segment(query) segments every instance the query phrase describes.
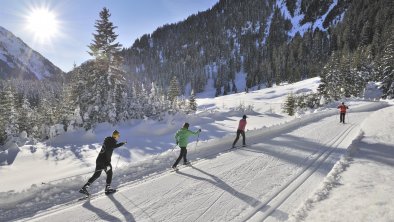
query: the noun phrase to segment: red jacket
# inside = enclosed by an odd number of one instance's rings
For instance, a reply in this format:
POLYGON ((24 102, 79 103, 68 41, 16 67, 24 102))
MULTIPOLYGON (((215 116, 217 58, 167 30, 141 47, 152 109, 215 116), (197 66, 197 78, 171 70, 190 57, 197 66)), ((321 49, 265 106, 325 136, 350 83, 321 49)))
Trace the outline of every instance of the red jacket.
POLYGON ((350 108, 349 107, 345 105, 342 105, 338 106, 338 109, 340 109, 340 113, 346 113, 346 110, 350 108))
POLYGON ((238 130, 246 131, 245 130, 245 129, 247 122, 245 119, 241 119, 239 122, 238 130))

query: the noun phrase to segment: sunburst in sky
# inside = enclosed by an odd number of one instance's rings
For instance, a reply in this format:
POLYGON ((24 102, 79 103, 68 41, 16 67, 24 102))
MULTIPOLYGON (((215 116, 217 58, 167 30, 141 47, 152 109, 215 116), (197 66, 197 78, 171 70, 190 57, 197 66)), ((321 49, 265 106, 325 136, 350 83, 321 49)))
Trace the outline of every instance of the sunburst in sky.
POLYGON ((110 19, 118 28, 114 31, 119 35, 117 39, 124 47, 130 47, 135 41, 138 38, 145 34, 151 33, 159 27, 164 25, 178 22, 197 12, 207 10, 220 0, 118 0, 114 1, 104 0, 68 0, 64 1, 56 0, 0 0, 0 26, 5 28, 21 39, 28 45, 65 71, 70 71, 73 67, 74 63, 78 65, 91 58, 87 52, 87 46, 92 40, 92 35, 95 31, 94 23, 99 17, 99 13, 103 7, 107 7, 112 15, 110 19))
POLYGON ((34 36, 34 38, 37 42, 42 44, 51 42, 53 38, 59 35, 59 22, 56 16, 55 12, 46 7, 42 7, 40 8, 32 8, 27 16, 25 17, 26 21, 26 27, 34 36))

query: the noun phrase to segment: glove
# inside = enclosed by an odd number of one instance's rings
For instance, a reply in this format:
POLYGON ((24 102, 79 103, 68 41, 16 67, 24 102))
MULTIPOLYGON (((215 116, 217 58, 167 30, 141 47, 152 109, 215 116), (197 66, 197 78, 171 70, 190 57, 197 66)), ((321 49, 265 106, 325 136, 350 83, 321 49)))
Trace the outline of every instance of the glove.
POLYGON ((127 142, 123 142, 119 143, 120 145, 121 146, 125 145, 127 142))

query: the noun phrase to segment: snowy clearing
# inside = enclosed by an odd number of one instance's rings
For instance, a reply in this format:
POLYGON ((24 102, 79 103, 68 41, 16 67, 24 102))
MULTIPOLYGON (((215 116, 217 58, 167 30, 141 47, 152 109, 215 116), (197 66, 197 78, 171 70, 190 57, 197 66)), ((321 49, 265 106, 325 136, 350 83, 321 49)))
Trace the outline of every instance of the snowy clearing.
POLYGON ((299 113, 299 118, 290 117, 280 112, 282 101, 289 92, 300 93, 314 91, 319 83, 318 77, 293 84, 265 89, 249 93, 243 93, 211 99, 198 99, 199 111, 196 115, 167 117, 166 121, 158 122, 147 120, 133 121, 116 126, 103 124, 93 132, 78 131, 61 135, 45 143, 20 145, 16 144, 11 164, 0 166, 0 172, 3 176, 0 207, 0 221, 20 220, 25 221, 189 221, 283 221, 288 219, 298 207, 303 205, 325 179, 335 164, 359 138, 362 123, 375 111, 388 106, 386 102, 350 101, 350 112, 347 118, 348 124, 339 124, 335 103, 314 112, 299 113), (112 196, 103 195, 105 174, 89 188, 93 196, 90 201, 76 202, 80 195, 77 191, 91 175, 97 153, 103 138, 116 128, 122 132, 121 140, 128 140, 128 145, 115 152, 112 161, 115 168, 113 185, 120 190, 112 196), (203 132, 199 139, 199 143, 193 142, 188 145, 188 159, 192 161, 192 167, 183 167, 176 173, 168 170, 179 154, 179 149, 172 150, 174 140, 172 136, 185 120, 190 122, 193 129, 202 128, 203 132), (248 147, 230 150, 238 120, 244 112, 248 115, 247 136, 248 147), (237 109, 248 106, 254 106, 249 110, 237 109))

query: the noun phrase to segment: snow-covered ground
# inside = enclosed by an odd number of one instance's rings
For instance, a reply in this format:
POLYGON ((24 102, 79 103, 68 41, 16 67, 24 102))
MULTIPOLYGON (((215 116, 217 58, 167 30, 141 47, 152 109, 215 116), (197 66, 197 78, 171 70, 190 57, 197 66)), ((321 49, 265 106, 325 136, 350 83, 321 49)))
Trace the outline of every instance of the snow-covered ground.
POLYGON ((394 221, 394 199, 393 201, 394 186, 394 107, 393 106, 374 112, 371 116, 362 123, 360 134, 350 147, 347 155, 337 163, 332 171, 322 185, 312 197, 308 199, 305 203, 293 216, 294 221, 305 219, 305 221, 394 221))
MULTIPOLYGON (((10 164, 0 166, 1 183, 0 190, 0 222, 18 219, 38 221, 93 221, 97 220, 120 221, 260 221, 283 221, 291 217, 296 220, 313 218, 313 213, 320 215, 319 205, 325 202, 312 201, 329 177, 337 174, 330 172, 334 165, 345 161, 349 146, 366 143, 360 135, 361 128, 368 139, 368 124, 362 124, 366 121, 378 122, 384 115, 372 113, 389 105, 384 102, 349 100, 351 111, 348 117, 348 124, 339 124, 335 103, 310 113, 305 111, 294 118, 281 113, 281 105, 288 92, 301 93, 315 91, 319 83, 318 77, 297 83, 216 98, 198 99, 199 109, 197 114, 190 116, 177 115, 158 122, 147 120, 132 121, 115 126, 102 124, 92 132, 79 131, 62 135, 44 143, 14 146, 12 151, 0 153, 0 162, 10 164), (103 138, 115 129, 121 130, 121 140, 127 140, 129 144, 115 152, 112 161, 115 168, 113 185, 120 190, 112 196, 103 196, 104 174, 91 188, 92 200, 85 202, 75 202, 80 195, 77 191, 86 181, 94 169, 94 163, 103 138), (192 142, 189 146, 188 156, 192 163, 192 167, 183 168, 176 174, 168 169, 179 153, 178 149, 172 150, 174 140, 173 135, 184 121, 191 122, 191 129, 203 128, 198 144, 192 142), (247 135, 248 147, 229 151, 239 119, 245 112, 248 116, 247 135)), ((385 201, 386 207, 393 207, 392 202, 385 201)), ((349 170, 357 160, 353 156, 349 170)), ((378 174, 372 173, 371 179, 378 174)), ((386 108, 386 113, 393 112, 386 108)), ((338 203, 331 203, 332 208, 338 203)))

